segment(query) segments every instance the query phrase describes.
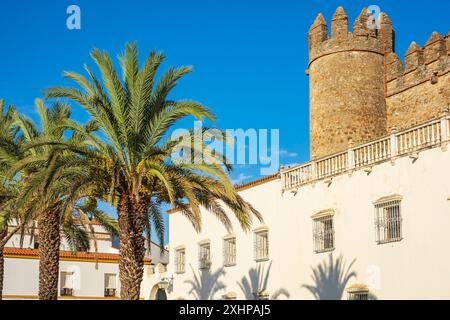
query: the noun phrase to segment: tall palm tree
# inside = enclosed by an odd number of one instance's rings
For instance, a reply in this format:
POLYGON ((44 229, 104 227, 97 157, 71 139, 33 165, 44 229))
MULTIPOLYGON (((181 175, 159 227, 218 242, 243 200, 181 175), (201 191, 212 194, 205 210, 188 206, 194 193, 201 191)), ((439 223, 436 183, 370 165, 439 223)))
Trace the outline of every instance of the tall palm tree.
MULTIPOLYGON (((89 161, 67 152, 56 152, 57 147, 41 142, 50 140, 57 142, 66 141, 79 145, 83 145, 83 136, 74 133, 66 139, 67 132, 62 126, 70 117, 69 105, 57 102, 48 109, 41 100, 36 99, 36 106, 40 122, 39 128, 32 120, 16 112, 14 116, 14 122, 19 128, 24 141, 23 150, 16 155, 10 154, 9 162, 12 163, 9 173, 10 177, 21 175, 23 183, 20 193, 19 200, 14 204, 19 208, 30 208, 32 203, 39 230, 39 298, 43 300, 56 300, 58 295, 59 255, 62 233, 74 252, 80 247, 88 249, 89 245, 89 239, 84 225, 77 223, 74 214, 84 217, 88 215, 93 217, 102 223, 107 229, 115 230, 114 221, 105 214, 92 206, 96 186, 91 181, 92 171, 96 169, 89 161)), ((87 132, 92 129, 92 125, 88 123, 82 128, 87 132)))
POLYGON ((11 206, 11 205, 17 197, 18 191, 14 182, 7 181, 4 177, 3 170, 2 166, 0 166, 0 301, 2 298, 3 289, 4 269, 4 248, 7 242, 19 231, 21 227, 21 223, 19 221, 19 217, 13 213, 18 213, 11 206), (9 226, 13 219, 16 223, 12 230, 9 226))
POLYGON ((13 117, 15 110, 13 106, 9 106, 5 113, 4 110, 5 104, 3 100, 0 100, 0 300, 2 299, 4 270, 4 248, 6 244, 26 223, 30 216, 29 211, 20 211, 15 208, 14 204, 17 199, 19 192, 19 186, 20 182, 15 179, 7 179, 6 172, 9 167, 7 162, 2 160, 9 157, 10 153, 14 153, 17 147, 21 143, 18 140, 18 129, 13 125, 14 121, 13 117))
POLYGON ((119 56, 122 73, 121 80, 108 53, 95 49, 90 54, 100 71, 102 79, 98 79, 86 65, 88 77, 72 72, 66 72, 65 77, 73 80, 80 88, 53 87, 46 91, 47 98, 67 98, 79 104, 90 114, 93 123, 100 128, 100 134, 87 133, 74 123, 70 127, 81 134, 88 134, 91 148, 82 148, 70 143, 62 143, 67 149, 95 160, 99 163, 95 178, 103 185, 109 185, 108 199, 117 208, 120 233, 120 264, 121 295, 123 299, 139 299, 143 272, 143 262, 145 251, 144 231, 149 236, 152 222, 155 226, 158 237, 163 238, 164 227, 160 205, 166 203, 179 207, 198 232, 201 227, 200 206, 205 207, 219 219, 227 228, 231 228, 231 222, 222 204, 228 207, 246 231, 250 228, 252 213, 261 218, 259 214, 236 193, 226 171, 231 169, 220 154, 208 151, 204 144, 194 148, 195 155, 200 152, 209 159, 215 159, 214 163, 181 163, 172 161, 171 156, 178 146, 176 142, 167 138, 171 129, 180 119, 190 116, 215 120, 214 116, 205 106, 190 100, 177 101, 167 98, 179 79, 191 71, 191 67, 169 68, 157 81, 156 74, 160 65, 164 60, 164 54, 151 52, 140 70, 138 62, 138 51, 136 44, 128 44, 123 55, 119 56))

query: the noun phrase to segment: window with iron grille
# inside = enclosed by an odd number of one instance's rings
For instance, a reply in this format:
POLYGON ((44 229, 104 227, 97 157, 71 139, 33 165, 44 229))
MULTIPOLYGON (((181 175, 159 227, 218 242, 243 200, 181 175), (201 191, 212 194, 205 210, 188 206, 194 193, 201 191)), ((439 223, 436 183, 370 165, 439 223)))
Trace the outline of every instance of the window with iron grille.
POLYGON ((211 265, 211 260, 210 243, 208 242, 203 242, 199 244, 199 268, 202 269, 206 269, 210 267, 211 265))
POLYGON ((105 289, 104 296, 107 297, 115 297, 117 293, 117 274, 112 274, 108 273, 106 274, 105 275, 105 289))
POLYGON ((224 266, 232 266, 236 265, 236 238, 231 236, 229 237, 224 238, 224 266))
POLYGON ((74 273, 72 272, 62 272, 60 273, 61 281, 61 296, 73 296, 73 277, 74 273))
POLYGON ((178 273, 184 273, 185 271, 185 248, 179 248, 175 250, 175 272, 178 273))
POLYGON ((374 203, 375 207, 375 224, 376 240, 378 244, 399 241, 402 239, 402 228, 401 205, 401 196, 396 195, 394 196, 384 197, 380 199, 374 203))
POLYGON ((39 239, 37 235, 35 235, 33 245, 33 249, 39 249, 39 239))
POLYGON ((255 260, 257 261, 261 261, 268 260, 269 258, 269 245, 268 230, 266 229, 262 229, 260 230, 256 230, 254 234, 254 240, 255 260))
POLYGON ((353 286, 347 289, 347 299, 350 300, 369 300, 369 290, 367 286, 365 285, 353 285, 353 286))
POLYGON ((326 252, 334 250, 335 241, 334 240, 334 221, 333 223, 334 211, 332 210, 326 210, 320 212, 316 214, 312 217, 313 221, 313 235, 314 251, 317 253, 326 252))

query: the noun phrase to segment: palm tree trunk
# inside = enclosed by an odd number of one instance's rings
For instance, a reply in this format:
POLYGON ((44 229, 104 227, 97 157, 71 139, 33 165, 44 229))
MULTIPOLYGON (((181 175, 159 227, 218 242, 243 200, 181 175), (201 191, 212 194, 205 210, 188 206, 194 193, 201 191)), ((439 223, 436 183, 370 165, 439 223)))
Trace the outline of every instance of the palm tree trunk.
MULTIPOLYGON (((0 300, 2 300, 3 291, 4 271, 4 246, 2 245, 0 245, 0 300)), ((6 237, 7 233, 7 228, 0 230, 0 242, 3 242, 3 239, 6 237)))
POLYGON ((59 256, 60 244, 60 239, 59 216, 53 210, 46 210, 38 217, 39 237, 39 300, 57 300, 58 295, 59 256))
POLYGON ((118 208, 118 218, 120 234, 120 247, 119 251, 120 255, 119 270, 121 285, 121 298, 125 300, 138 300, 140 297, 140 288, 143 277, 143 273, 145 250, 145 239, 143 235, 145 225, 145 221, 147 213, 147 202, 145 199, 137 201, 135 198, 127 194, 122 194, 118 208))

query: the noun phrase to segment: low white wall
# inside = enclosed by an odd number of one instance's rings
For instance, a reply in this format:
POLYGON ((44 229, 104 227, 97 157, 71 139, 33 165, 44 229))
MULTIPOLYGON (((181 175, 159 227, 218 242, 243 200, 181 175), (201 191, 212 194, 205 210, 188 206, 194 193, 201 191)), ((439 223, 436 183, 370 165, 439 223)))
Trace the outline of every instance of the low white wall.
MULTIPOLYGON (((105 280, 105 274, 109 273, 116 274, 118 279, 119 273, 118 263, 99 263, 97 268, 95 262, 65 261, 60 261, 60 272, 68 271, 74 273, 74 296, 78 297, 99 298, 104 298, 105 280)), ((6 296, 38 296, 39 270, 39 260, 35 259, 5 258, 5 265, 4 289, 3 294, 6 296)), ((117 279, 117 288, 121 288, 117 279)), ((61 288, 58 285, 58 290, 61 288)))

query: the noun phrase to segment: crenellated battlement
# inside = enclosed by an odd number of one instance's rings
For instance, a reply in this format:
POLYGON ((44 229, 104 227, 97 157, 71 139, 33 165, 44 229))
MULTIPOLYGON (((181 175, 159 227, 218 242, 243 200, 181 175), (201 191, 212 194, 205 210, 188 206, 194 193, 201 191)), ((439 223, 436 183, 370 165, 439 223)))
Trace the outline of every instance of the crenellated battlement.
POLYGON ((437 118, 450 107, 450 34, 443 36, 435 31, 422 47, 413 41, 402 59, 395 52, 395 42, 393 25, 386 13, 380 13, 375 24, 374 17, 365 7, 355 20, 351 31, 349 31, 349 19, 343 8, 339 6, 331 19, 329 27, 322 14, 318 14, 308 33, 309 58, 308 71, 310 86, 310 142, 311 158, 314 159, 344 150, 350 143, 363 143, 388 134, 393 129, 402 130, 437 118))
POLYGON ((428 40, 422 48, 416 42, 412 42, 404 56, 404 64, 396 53, 390 53, 386 58, 386 65, 387 97, 391 96, 404 91, 428 81, 434 84, 439 81, 439 77, 446 74, 450 71, 450 60, 449 56, 450 50, 450 33, 445 37, 434 31, 428 40))
POLYGON ((308 34, 309 56, 309 62, 310 64, 315 60, 323 56, 338 52, 353 51, 364 51, 376 53, 382 55, 386 52, 392 52, 394 49, 394 45, 392 24, 387 14, 383 13, 379 15, 378 25, 381 27, 377 31, 375 27, 375 21, 369 21, 373 18, 365 7, 354 22, 352 33, 348 29, 348 17, 343 8, 338 6, 331 20, 331 38, 328 34, 328 27, 326 21, 321 13, 319 13, 311 27, 308 34))

